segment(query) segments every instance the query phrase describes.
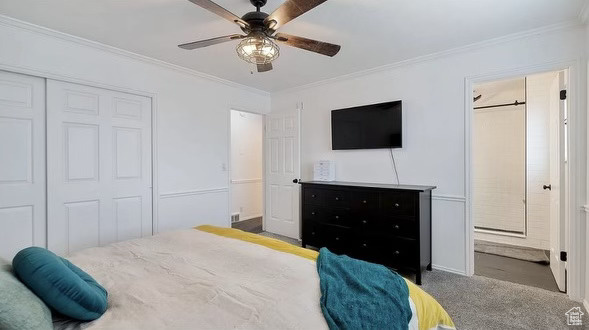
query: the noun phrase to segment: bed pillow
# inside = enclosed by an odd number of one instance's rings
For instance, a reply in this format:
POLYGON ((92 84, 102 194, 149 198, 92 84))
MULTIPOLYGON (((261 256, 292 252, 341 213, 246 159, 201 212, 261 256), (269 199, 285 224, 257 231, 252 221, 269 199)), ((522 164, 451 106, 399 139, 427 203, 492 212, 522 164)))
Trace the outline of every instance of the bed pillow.
POLYGON ((107 291, 89 275, 68 261, 43 248, 31 247, 20 251, 13 259, 13 269, 19 279, 51 308, 64 315, 80 321, 91 321, 100 317, 107 310, 107 291))
POLYGON ((48 307, 33 293, 14 276, 11 265, 2 259, 0 259, 0 329, 15 330, 49 330, 53 329, 51 313, 48 307))

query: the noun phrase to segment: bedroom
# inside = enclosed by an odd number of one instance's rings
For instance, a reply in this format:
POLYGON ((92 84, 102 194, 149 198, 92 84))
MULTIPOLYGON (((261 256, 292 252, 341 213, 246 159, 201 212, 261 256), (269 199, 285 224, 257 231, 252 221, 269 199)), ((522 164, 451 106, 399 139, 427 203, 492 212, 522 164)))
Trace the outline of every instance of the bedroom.
MULTIPOLYGON (((36 120, 25 136, 2 134, 2 152, 12 158, 2 157, 0 170, 14 166, 14 171, 1 173, 2 182, 14 180, 37 184, 38 194, 28 191, 15 192, 15 183, 5 184, 0 195, 3 222, 0 228, 0 255, 9 261, 17 251, 31 245, 46 247, 62 255, 67 242, 77 249, 143 235, 169 232, 207 224, 224 227, 230 226, 229 109, 262 114, 269 118, 300 110, 300 160, 293 160, 295 174, 284 180, 284 190, 294 189, 292 203, 300 205, 300 187, 289 183, 294 179, 312 180, 314 163, 325 159, 336 162, 336 180, 388 184, 397 182, 388 150, 332 151, 330 114, 332 110, 398 100, 403 100, 403 148, 393 150, 401 183, 436 186, 432 196, 432 273, 425 271, 423 285, 448 311, 459 329, 481 324, 472 313, 505 313, 482 302, 468 313, 459 314, 464 305, 441 294, 448 284, 465 283, 464 293, 483 292, 498 300, 502 293, 484 291, 482 283, 474 281, 473 224, 469 209, 471 202, 467 109, 471 108, 473 85, 481 82, 562 69, 570 69, 571 127, 571 187, 567 294, 553 298, 568 309, 547 313, 551 305, 538 302, 537 309, 524 310, 534 322, 555 322, 566 327, 566 310, 586 305, 588 280, 586 234, 587 124, 587 8, 584 1, 444 1, 432 6, 430 2, 370 1, 357 2, 329 0, 285 26, 278 31, 342 45, 339 53, 333 58, 282 45, 272 71, 259 73, 235 54, 238 40, 190 51, 177 48, 183 43, 240 32, 239 27, 188 1, 98 2, 39 1, 1 1, 0 10, 0 67, 2 74, 15 75, 38 87, 36 120), (70 90, 75 87, 81 95, 100 94, 94 106, 110 106, 113 99, 133 96, 138 103, 151 101, 141 134, 121 134, 121 139, 131 145, 147 139, 144 151, 128 148, 120 155, 131 162, 121 168, 122 176, 132 176, 135 169, 151 170, 151 179, 141 185, 105 198, 127 198, 119 201, 120 216, 143 224, 140 231, 115 232, 112 226, 99 226, 100 221, 114 222, 112 206, 96 216, 96 203, 83 204, 71 214, 87 222, 73 229, 71 240, 64 238, 63 217, 52 217, 50 198, 64 198, 81 192, 50 189, 56 173, 64 173, 64 166, 50 161, 62 158, 57 138, 65 136, 59 121, 69 123, 79 118, 51 115, 63 101, 51 102, 50 89, 70 90), (28 204, 46 211, 32 213, 28 204), (149 158, 134 163, 132 155, 149 158), (12 196, 24 198, 8 204, 12 196), (136 211, 150 204, 144 212, 136 211)), ((113 159, 98 158, 79 141, 93 137, 83 130, 73 130, 79 135, 71 146, 86 156, 74 158, 79 166, 71 178, 88 185, 87 177, 113 178, 112 173, 99 172, 112 167, 113 159)), ((254 10, 248 1, 222 1, 217 4, 239 15, 254 10)), ((105 124, 117 127, 127 123, 134 110, 126 104, 123 122, 105 124)), ((111 146, 113 133, 99 134, 100 145, 111 146)), ((261 9, 271 14, 284 1, 271 1, 261 9)), ((4 121, 2 132, 18 129, 4 121)), ((83 121, 100 129, 104 121, 83 121)), ((506 291, 518 289, 522 295, 530 289, 508 286, 506 291)), ((78 202, 95 201, 95 197, 83 197, 78 202)), ((10 100, 23 95, 1 94, 10 100)), ((99 188, 115 194, 108 184, 99 188)))

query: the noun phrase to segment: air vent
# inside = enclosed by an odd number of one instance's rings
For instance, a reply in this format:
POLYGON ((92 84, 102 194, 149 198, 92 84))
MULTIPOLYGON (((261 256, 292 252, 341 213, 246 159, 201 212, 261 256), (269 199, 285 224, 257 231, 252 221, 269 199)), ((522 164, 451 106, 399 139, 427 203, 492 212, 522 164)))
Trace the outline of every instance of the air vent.
POLYGON ((235 213, 231 215, 231 221, 232 223, 237 222, 238 222, 240 218, 240 214, 239 213, 235 213))

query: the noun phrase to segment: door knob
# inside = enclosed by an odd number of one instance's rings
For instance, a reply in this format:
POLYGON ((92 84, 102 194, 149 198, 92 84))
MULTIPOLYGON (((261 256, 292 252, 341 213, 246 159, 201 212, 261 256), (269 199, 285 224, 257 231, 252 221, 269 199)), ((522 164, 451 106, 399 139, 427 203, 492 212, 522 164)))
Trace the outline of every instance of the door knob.
POLYGON ((295 184, 300 182, 300 179, 295 179, 297 178, 293 179, 293 181, 291 182, 295 183, 295 184))
POLYGON ((543 185, 543 189, 546 190, 551 190, 551 184, 547 185, 543 185))

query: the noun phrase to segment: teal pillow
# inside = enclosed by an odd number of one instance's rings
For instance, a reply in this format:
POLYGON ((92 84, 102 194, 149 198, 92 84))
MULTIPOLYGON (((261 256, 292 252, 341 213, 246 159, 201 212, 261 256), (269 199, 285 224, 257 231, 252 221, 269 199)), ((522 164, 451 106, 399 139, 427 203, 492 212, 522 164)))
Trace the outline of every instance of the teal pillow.
POLYGON ((0 329, 13 330, 51 330, 53 329, 51 312, 47 306, 33 293, 15 277, 8 262, 0 259, 0 329))
POLYGON ((43 248, 35 247, 30 247, 20 251, 13 259, 13 270, 20 280, 50 307, 59 313, 77 320, 86 321, 91 321, 100 317, 107 310, 107 291, 89 275, 68 261, 43 248))

